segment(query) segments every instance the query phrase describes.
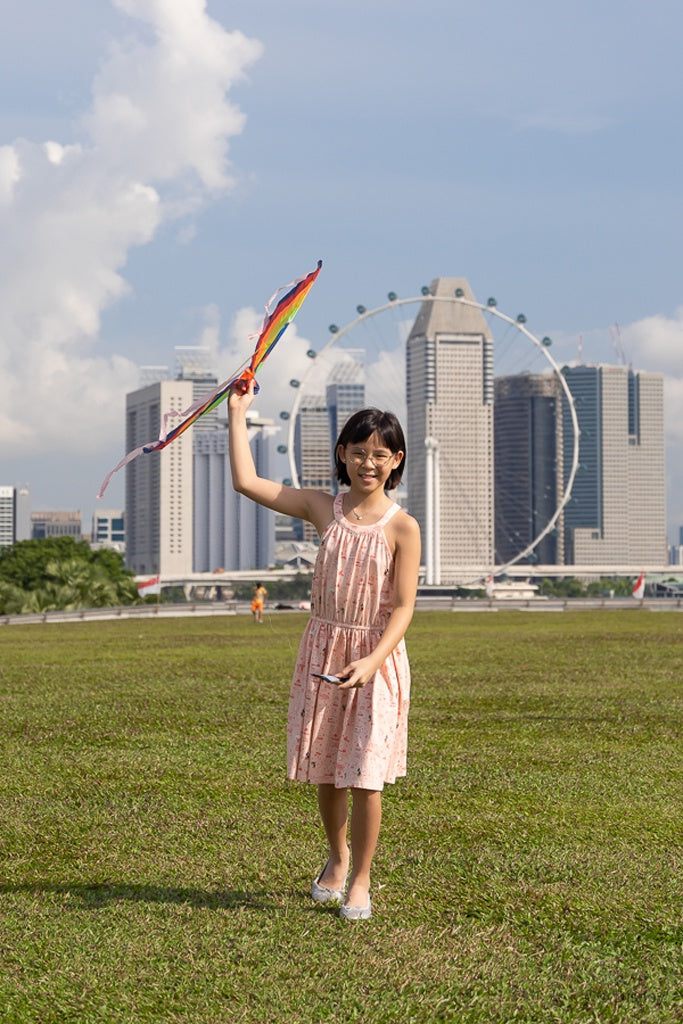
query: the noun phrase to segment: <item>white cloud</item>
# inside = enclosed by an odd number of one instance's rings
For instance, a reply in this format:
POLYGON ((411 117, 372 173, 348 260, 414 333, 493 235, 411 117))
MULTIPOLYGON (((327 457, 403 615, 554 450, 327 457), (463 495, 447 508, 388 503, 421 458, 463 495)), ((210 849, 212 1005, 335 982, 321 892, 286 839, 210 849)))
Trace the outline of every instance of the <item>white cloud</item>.
POLYGON ((0 205, 5 205, 10 203, 13 197, 14 188, 20 178, 21 173, 19 159, 17 152, 12 146, 0 146, 0 205))
POLYGON ((667 433, 669 439, 677 444, 683 443, 683 378, 665 377, 664 387, 667 433))
POLYGON ((677 309, 672 318, 661 315, 647 317, 630 325, 621 331, 626 351, 634 361, 650 369, 657 369, 667 374, 676 374, 683 373, 683 306, 677 309))
POLYGON ((21 139, 0 147, 0 315, 0 428, 7 451, 24 456, 46 451, 79 452, 106 448, 120 428, 123 395, 137 383, 137 366, 122 356, 96 352, 102 312, 130 291, 123 272, 132 249, 149 243, 164 222, 200 205, 217 192, 229 189, 228 143, 244 127, 244 116, 227 98, 227 91, 259 55, 260 45, 237 32, 229 33, 207 15, 203 0, 114 0, 115 5, 132 17, 130 39, 114 41, 94 83, 92 105, 82 122, 79 142, 37 142, 21 139))
POLYGON ((260 45, 238 32, 229 33, 206 14, 204 0, 114 0, 119 9, 150 24, 157 38, 152 46, 139 40, 114 45, 95 82, 93 109, 84 121, 93 139, 112 167, 118 165, 143 179, 172 180, 191 171, 207 189, 220 189, 232 184, 227 171, 227 140, 242 131, 246 119, 238 108, 226 99, 226 91, 243 76, 245 67, 260 55, 260 45))

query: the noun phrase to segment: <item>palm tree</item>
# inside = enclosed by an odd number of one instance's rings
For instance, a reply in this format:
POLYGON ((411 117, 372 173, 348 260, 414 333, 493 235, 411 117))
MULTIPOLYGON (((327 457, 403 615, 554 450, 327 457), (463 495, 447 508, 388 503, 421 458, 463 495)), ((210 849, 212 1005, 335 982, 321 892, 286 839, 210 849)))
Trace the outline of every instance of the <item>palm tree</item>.
POLYGON ((75 558, 61 561, 55 559, 46 565, 46 574, 50 583, 55 587, 58 597, 58 607, 65 610, 74 610, 93 607, 104 607, 117 604, 119 599, 119 589, 116 582, 112 580, 101 566, 75 558))

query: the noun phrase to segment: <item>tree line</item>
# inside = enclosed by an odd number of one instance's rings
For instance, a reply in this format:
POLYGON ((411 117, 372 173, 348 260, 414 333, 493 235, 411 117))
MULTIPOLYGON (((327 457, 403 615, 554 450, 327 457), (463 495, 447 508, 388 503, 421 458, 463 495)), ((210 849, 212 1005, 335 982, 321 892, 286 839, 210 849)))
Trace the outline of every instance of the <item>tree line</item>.
POLYGON ((118 551, 105 548, 94 551, 86 541, 76 541, 72 536, 20 541, 8 547, 0 548, 0 614, 12 614, 129 605, 140 602, 133 572, 125 568, 123 557, 118 551))

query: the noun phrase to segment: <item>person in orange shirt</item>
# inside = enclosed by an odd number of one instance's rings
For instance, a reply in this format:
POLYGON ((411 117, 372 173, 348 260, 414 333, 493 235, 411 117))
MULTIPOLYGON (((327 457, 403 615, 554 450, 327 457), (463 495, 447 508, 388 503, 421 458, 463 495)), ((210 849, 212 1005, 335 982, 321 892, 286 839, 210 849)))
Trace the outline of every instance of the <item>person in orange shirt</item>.
POLYGON ((263 621, 262 615, 265 600, 267 596, 267 591, 263 584, 258 581, 253 590, 252 597, 251 610, 255 621, 259 623, 263 621))

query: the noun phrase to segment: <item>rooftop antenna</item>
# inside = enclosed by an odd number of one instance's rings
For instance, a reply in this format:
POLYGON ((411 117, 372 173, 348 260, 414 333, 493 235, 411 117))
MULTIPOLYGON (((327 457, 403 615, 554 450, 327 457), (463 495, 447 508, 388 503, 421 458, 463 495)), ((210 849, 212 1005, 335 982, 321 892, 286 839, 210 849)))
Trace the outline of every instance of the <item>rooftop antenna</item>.
POLYGON ((613 347, 619 364, 625 366, 627 365, 627 360, 622 342, 619 324, 615 323, 614 327, 610 329, 610 335, 613 347))

